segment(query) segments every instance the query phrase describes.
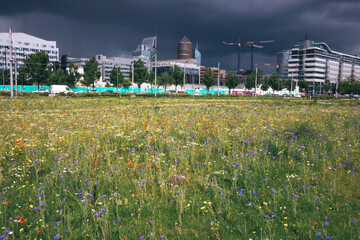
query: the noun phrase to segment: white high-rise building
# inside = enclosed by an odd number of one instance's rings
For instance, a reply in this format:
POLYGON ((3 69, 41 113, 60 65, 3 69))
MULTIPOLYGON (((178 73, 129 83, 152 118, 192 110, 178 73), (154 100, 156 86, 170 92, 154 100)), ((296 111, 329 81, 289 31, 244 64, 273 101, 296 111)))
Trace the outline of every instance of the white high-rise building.
POLYGON ((316 43, 311 40, 301 40, 295 47, 291 49, 290 57, 288 61, 288 76, 296 81, 308 81, 311 87, 314 82, 324 83, 327 79, 333 84, 340 82, 352 75, 359 79, 360 77, 360 57, 338 52, 331 50, 327 44, 322 42, 316 43))
MULTIPOLYGON (((27 55, 41 51, 45 51, 49 56, 49 60, 52 64, 59 61, 59 48, 56 47, 56 41, 50 41, 39 38, 25 33, 17 32, 12 32, 12 50, 13 59, 16 60, 17 66, 18 67, 22 66, 27 55)), ((8 70, 10 67, 10 37, 8 32, 2 32, 0 35, 0 64, 1 70, 5 65, 8 70)))

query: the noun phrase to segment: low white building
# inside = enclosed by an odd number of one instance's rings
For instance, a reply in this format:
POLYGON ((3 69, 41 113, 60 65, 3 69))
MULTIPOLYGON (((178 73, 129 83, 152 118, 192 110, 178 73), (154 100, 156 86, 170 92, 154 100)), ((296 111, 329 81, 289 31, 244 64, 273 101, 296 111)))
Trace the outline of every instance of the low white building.
MULTIPOLYGON (((101 73, 101 77, 100 77, 99 81, 97 81, 96 85, 101 86, 105 86, 106 82, 111 80, 110 79, 110 73, 114 66, 116 67, 120 67, 121 68, 121 72, 124 78, 130 79, 130 74, 132 66, 134 59, 130 58, 118 57, 109 57, 99 54, 95 56, 96 60, 99 64, 99 66, 98 67, 101 73)), ((68 60, 69 63, 72 63, 78 67, 78 72, 82 74, 84 73, 83 67, 85 64, 89 59, 90 58, 75 58, 69 57, 68 60)))

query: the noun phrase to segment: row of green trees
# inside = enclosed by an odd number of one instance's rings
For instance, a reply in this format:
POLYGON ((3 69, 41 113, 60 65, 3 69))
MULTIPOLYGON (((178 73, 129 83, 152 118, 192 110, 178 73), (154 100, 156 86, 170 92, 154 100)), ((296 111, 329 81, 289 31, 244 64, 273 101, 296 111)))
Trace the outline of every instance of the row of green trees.
POLYGON ((340 82, 338 88, 338 92, 341 94, 351 94, 360 93, 360 79, 357 79, 353 76, 351 76, 349 77, 343 81, 340 82))
MULTIPOLYGON (((99 68, 99 64, 94 57, 85 62, 83 75, 78 72, 78 67, 71 63, 68 64, 66 55, 62 57, 60 66, 56 65, 50 65, 48 54, 43 51, 28 55, 24 61, 24 65, 18 69, 17 81, 19 85, 28 85, 37 84, 38 86, 55 84, 73 86, 79 82, 87 86, 94 85, 101 75, 99 68)), ((291 79, 281 79, 277 73, 264 77, 263 78, 260 71, 256 74, 255 71, 247 76, 244 86, 248 89, 255 88, 256 76, 258 80, 256 84, 261 85, 261 89, 264 91, 270 87, 275 90, 280 90, 285 88, 290 89, 295 86, 291 79)), ((176 89, 183 84, 184 74, 180 67, 176 65, 168 71, 170 72, 163 72, 158 78, 157 85, 164 86, 166 91, 167 86, 171 85, 175 85, 176 89)), ((152 89, 155 82, 155 72, 152 71, 148 72, 147 68, 140 59, 134 62, 134 82, 140 87, 144 83, 150 83, 152 89)), ((349 94, 360 93, 360 81, 353 76, 351 76, 338 84, 338 93, 343 94, 349 94)), ((110 74, 110 82, 116 87, 123 87, 127 88, 131 87, 132 71, 130 75, 130 79, 124 78, 120 67, 114 66, 110 74)), ((314 91, 329 92, 336 93, 336 84, 332 84, 327 80, 323 84, 313 82, 314 91)), ((202 79, 202 83, 206 86, 208 90, 217 83, 214 74, 210 68, 207 68, 202 79)), ((229 74, 226 78, 224 83, 231 91, 240 83, 240 79, 234 74, 229 74)), ((10 75, 9 70, 0 70, 0 78, 3 74, 5 83, 10 85, 10 75)), ((298 82, 301 91, 309 91, 309 84, 305 81, 298 82)))
MULTIPOLYGON (((61 56, 61 65, 50 65, 48 54, 44 50, 36 53, 28 55, 24 61, 24 65, 19 68, 18 71, 17 81, 19 85, 30 85, 37 84, 38 86, 43 85, 51 85, 53 84, 73 86, 79 82, 89 87, 89 86, 94 85, 101 75, 99 68, 98 69, 99 64, 94 57, 90 58, 84 65, 84 73, 80 74, 78 71, 78 67, 72 63, 67 63, 67 55, 61 56)), ((163 72, 158 78, 157 85, 166 87, 171 85, 175 85, 176 89, 183 84, 184 73, 179 66, 176 65, 172 68, 170 68, 169 72, 163 72)), ((148 72, 147 68, 144 64, 144 62, 140 60, 134 61, 134 83, 138 85, 139 89, 143 83, 150 83, 152 89, 155 82, 155 72, 153 71, 148 72)), ((129 88, 131 86, 132 72, 130 74, 130 79, 124 78, 124 77, 119 66, 114 66, 109 75, 110 81, 113 86, 129 88)), ((211 69, 206 69, 202 81, 208 90, 217 82, 211 69)), ((225 83, 231 89, 235 88, 239 83, 238 79, 233 75, 229 75, 227 80, 225 83)), ((4 79, 6 85, 10 84, 10 75, 9 70, 4 70, 4 79)))
MULTIPOLYGON (((81 76, 78 72, 78 67, 71 63, 68 65, 68 69, 65 69, 51 65, 50 64, 48 55, 45 51, 40 51, 27 56, 24 61, 24 65, 18 68, 17 81, 18 85, 31 85, 35 84, 39 86, 41 85, 56 84, 62 84, 66 85, 73 86, 79 81, 81 76)), ((0 77, 4 76, 4 84, 9 85, 10 83, 10 70, 0 70, 0 77)))

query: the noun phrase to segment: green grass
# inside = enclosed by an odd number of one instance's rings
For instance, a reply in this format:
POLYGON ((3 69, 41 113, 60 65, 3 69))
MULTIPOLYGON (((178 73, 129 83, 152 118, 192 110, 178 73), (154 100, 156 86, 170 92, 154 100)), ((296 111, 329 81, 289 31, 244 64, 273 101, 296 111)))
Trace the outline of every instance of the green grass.
POLYGON ((358 101, 318 100, 314 103, 306 100, 282 99, 225 98, 221 99, 189 98, 18 98, 14 99, 2 98, 0 108, 0 185, 0 220, 2 224, 0 235, 10 239, 127 239, 259 239, 342 239, 359 239, 360 201, 359 181, 360 135, 360 114, 358 101))

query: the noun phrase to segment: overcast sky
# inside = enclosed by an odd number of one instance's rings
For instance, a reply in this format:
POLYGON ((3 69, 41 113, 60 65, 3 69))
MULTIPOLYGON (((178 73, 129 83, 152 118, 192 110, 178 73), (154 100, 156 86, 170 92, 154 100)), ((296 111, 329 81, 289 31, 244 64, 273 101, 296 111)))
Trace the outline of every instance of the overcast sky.
MULTIPOLYGON (((144 37, 154 36, 157 32, 158 40, 158 59, 176 58, 177 44, 185 34, 194 44, 198 43, 202 56, 202 63, 206 66, 216 65, 219 60, 222 67, 230 71, 235 71, 237 67, 237 47, 224 46, 221 41, 236 42, 239 37, 243 41, 270 40, 281 40, 281 42, 265 44, 263 49, 255 49, 255 63, 276 63, 276 54, 279 50, 292 48, 300 39, 304 39, 307 33, 309 39, 326 42, 334 50, 360 56, 360 0, 176 0, 67 0, 57 1, 35 0, 12 0, 1 3, 0 14, 0 32, 6 32, 11 24, 14 32, 24 32, 48 40, 56 40, 61 53, 73 57, 90 57, 100 53, 109 56, 118 56, 131 53, 144 37)), ((241 47, 241 68, 250 69, 250 47, 241 47)))

